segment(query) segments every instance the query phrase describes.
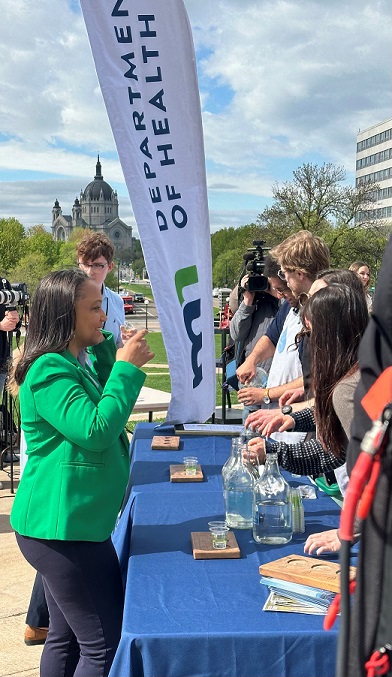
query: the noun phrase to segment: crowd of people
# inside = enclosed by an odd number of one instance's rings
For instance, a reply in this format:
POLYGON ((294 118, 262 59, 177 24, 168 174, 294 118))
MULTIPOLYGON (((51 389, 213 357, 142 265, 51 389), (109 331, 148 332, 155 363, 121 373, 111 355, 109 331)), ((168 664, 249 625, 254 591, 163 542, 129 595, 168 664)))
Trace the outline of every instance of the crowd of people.
MULTIPOLYGON (((123 498, 129 474, 129 442, 124 428, 146 376, 141 369, 153 356, 146 339, 146 330, 125 333, 123 300, 105 286, 105 278, 113 267, 113 246, 103 235, 86 235, 76 249, 78 269, 54 272, 42 278, 31 304, 31 317, 22 355, 12 368, 10 388, 19 394, 23 429, 28 457, 10 517, 22 555, 38 571, 27 616, 26 644, 45 643, 41 660, 41 677, 107 676, 119 641, 123 607, 123 592, 118 561, 110 537, 123 498)), ((346 453, 354 411, 354 394, 359 380, 358 349, 371 313, 370 267, 362 261, 356 261, 347 269, 330 269, 329 249, 323 239, 307 231, 297 232, 272 249, 265 262, 266 289, 256 292, 248 290, 248 276, 243 277, 229 300, 233 313, 229 329, 237 355, 238 399, 243 405, 243 423, 255 433, 248 446, 251 460, 262 465, 268 452, 277 452, 280 466, 294 473, 318 476, 333 472, 343 497, 347 486, 346 453), (251 385, 261 365, 268 378, 263 386, 251 385)), ((340 549, 338 530, 310 535, 305 544, 306 553, 319 554, 340 549)), ((0 321, 0 335, 15 328, 18 318, 6 311, 0 321)))
MULTIPOLYGON (((329 269, 329 251, 322 239, 307 231, 301 231, 288 238, 269 253, 278 268, 274 275, 270 274, 271 264, 268 259, 265 268, 271 292, 276 291, 284 300, 268 328, 249 351, 240 329, 245 317, 260 316, 258 305, 263 302, 253 296, 250 303, 246 296, 246 280, 240 281, 245 295, 237 311, 241 313, 231 332, 232 340, 243 343, 243 351, 236 349, 240 359, 236 374, 243 385, 237 397, 244 405, 244 425, 260 434, 249 441, 250 458, 257 463, 264 463, 268 452, 277 452, 280 466, 292 472, 316 477, 326 474, 335 481, 344 497, 348 480, 345 463, 346 453, 354 411, 354 395, 359 378, 358 357, 359 344, 368 324, 371 307, 369 266, 361 261, 354 262, 348 269, 329 269), (259 361, 272 356, 271 366, 262 363, 269 372, 266 388, 246 386, 254 378, 259 361), (294 433, 301 433, 303 437, 296 438, 294 433)), ((340 550, 338 530, 312 535, 305 542, 305 553, 314 554, 340 550)), ((249 318, 246 325, 249 334, 249 318)))

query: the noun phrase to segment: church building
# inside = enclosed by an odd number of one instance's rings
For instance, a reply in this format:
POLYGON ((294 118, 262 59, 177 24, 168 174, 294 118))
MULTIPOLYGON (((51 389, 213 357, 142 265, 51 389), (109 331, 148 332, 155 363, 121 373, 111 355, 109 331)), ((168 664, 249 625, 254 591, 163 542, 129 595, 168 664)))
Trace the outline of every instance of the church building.
POLYGON ((103 178, 101 164, 98 155, 95 178, 80 193, 80 199, 76 198, 72 210, 72 215, 64 215, 57 199, 52 210, 52 232, 54 240, 67 240, 75 227, 87 228, 104 234, 109 238, 116 249, 123 248, 132 248, 132 227, 124 223, 118 216, 118 200, 117 193, 103 178))

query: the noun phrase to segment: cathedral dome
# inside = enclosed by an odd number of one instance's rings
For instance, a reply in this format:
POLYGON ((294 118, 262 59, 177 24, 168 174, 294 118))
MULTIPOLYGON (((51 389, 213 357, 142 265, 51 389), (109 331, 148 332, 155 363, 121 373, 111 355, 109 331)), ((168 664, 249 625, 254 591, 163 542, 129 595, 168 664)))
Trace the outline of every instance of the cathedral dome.
POLYGON ((119 206, 117 193, 107 182, 103 180, 101 163, 98 155, 94 180, 89 183, 85 189, 81 189, 79 197, 75 198, 71 215, 64 214, 57 199, 52 210, 52 232, 55 240, 68 240, 74 229, 81 228, 105 234, 112 242, 116 250, 127 248, 132 249, 132 227, 123 222, 119 217, 118 210, 119 206))
POLYGON ((98 160, 96 166, 96 173, 93 181, 88 184, 82 194, 80 199, 88 201, 93 200, 97 200, 101 199, 101 191, 104 200, 111 201, 113 197, 114 192, 112 187, 105 181, 104 182, 101 169, 101 165, 98 155, 98 160))

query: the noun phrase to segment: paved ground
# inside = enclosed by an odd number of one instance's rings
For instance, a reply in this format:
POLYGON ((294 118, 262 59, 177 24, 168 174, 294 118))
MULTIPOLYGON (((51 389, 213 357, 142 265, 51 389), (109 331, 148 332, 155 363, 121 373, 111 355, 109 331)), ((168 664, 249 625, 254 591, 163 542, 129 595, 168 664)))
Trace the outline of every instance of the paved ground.
MULTIPOLYGON (((0 569, 1 573, 0 594, 0 616, 1 630, 0 653, 0 677, 39 677, 39 664, 42 646, 32 647, 27 647, 24 643, 25 618, 35 573, 22 556, 17 546, 14 534, 9 523, 9 517, 13 502, 13 496, 10 491, 9 465, 0 473, 0 481, 4 487, 0 491, 0 569)), ((15 466, 15 476, 19 476, 19 466, 15 466)))
MULTIPOLYGON (((39 677, 39 662, 43 646, 29 647, 24 644, 25 618, 35 575, 35 571, 29 566, 21 554, 17 546, 14 534, 9 522, 9 517, 12 507, 14 496, 11 492, 10 467, 8 464, 0 474, 0 481, 3 487, 0 491, 0 570, 1 574, 0 593, 0 617, 1 629, 0 652, 0 677, 39 677)), ((231 410, 227 410, 227 418, 228 422, 234 417, 240 417, 241 405, 236 405, 231 410)), ((15 464, 14 469, 14 489, 17 489, 19 477, 19 464, 15 464)), ((146 413, 130 415, 131 420, 146 421, 146 413)), ((154 412, 154 418, 164 418, 167 412, 154 412)), ((216 413, 219 420, 221 414, 221 410, 217 408, 216 413)), ((153 365, 160 367, 167 367, 167 365, 153 365)))
MULTIPOLYGON (((13 503, 14 496, 11 492, 10 465, 6 465, 4 470, 0 470, 0 481, 3 488, 0 489, 0 570, 1 574, 0 591, 0 625, 1 629, 0 648, 0 677, 39 677, 39 663, 42 650, 42 646, 27 647, 24 642, 25 620, 35 573, 22 556, 16 543, 14 533, 9 522, 9 518, 13 503)), ((14 465, 14 490, 17 490, 19 479, 19 463, 14 465)), ((138 414, 130 417, 135 420, 146 420, 146 414, 138 414)), ((155 412, 154 417, 164 416, 166 412, 155 412)))

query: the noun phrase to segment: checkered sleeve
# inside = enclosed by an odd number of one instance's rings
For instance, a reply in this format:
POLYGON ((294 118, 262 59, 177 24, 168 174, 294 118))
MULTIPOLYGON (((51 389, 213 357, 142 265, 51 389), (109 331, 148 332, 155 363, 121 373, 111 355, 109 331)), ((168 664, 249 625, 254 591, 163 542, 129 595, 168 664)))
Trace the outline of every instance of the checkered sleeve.
POLYGON ((296 474, 318 476, 324 473, 340 466, 345 462, 345 450, 342 449, 340 458, 338 458, 331 452, 324 450, 319 440, 315 439, 294 444, 290 444, 283 442, 277 442, 270 440, 266 440, 265 444, 266 448, 266 452, 274 452, 278 454, 279 465, 286 470, 296 474))
POLYGON ((289 415, 294 419, 295 423, 295 432, 310 432, 316 430, 316 426, 314 416, 314 408, 306 408, 293 413, 289 415))

